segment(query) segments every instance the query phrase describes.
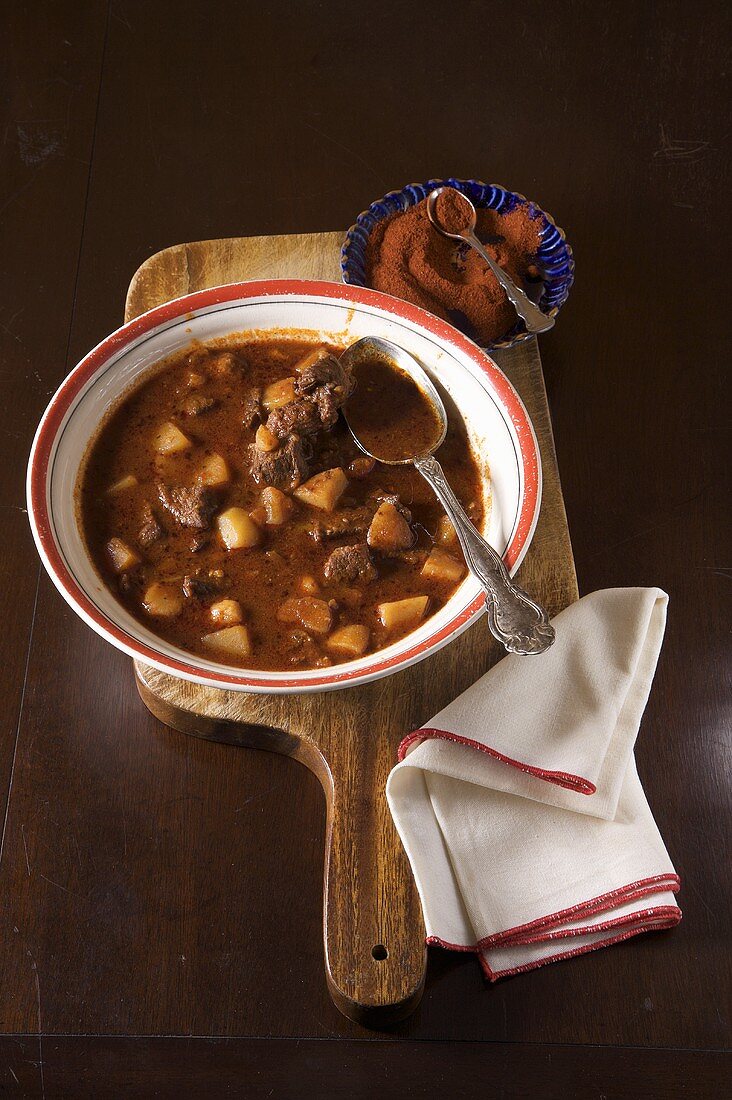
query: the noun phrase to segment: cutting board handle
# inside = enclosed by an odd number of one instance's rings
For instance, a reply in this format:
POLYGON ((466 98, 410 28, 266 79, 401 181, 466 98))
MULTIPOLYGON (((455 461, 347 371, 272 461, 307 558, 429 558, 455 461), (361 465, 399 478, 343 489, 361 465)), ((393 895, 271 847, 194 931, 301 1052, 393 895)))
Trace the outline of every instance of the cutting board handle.
MULTIPOLYGON (((135 666, 137 688, 148 709, 169 727, 200 738, 281 753, 299 760, 319 778, 327 798, 327 822, 324 891, 324 939, 327 981, 334 1003, 347 1016, 369 1027, 383 1027, 402 1019, 415 1009, 423 990, 426 967, 425 934, 421 906, 411 870, 388 807, 385 792, 387 778, 396 760, 396 738, 368 729, 369 706, 347 706, 340 692, 326 695, 316 742, 310 733, 314 717, 302 697, 293 697, 293 719, 289 732, 267 725, 268 696, 257 697, 264 709, 257 724, 201 713, 180 704, 178 696, 191 688, 183 681, 174 683, 176 699, 164 699, 155 688, 162 678, 156 670, 136 661, 135 666)), ((227 694, 210 688, 208 697, 222 699, 221 708, 227 710, 227 694)))
POLYGON ((425 932, 420 902, 409 863, 392 819, 385 794, 386 781, 394 762, 393 739, 383 738, 383 743, 366 751, 367 738, 377 736, 362 728, 352 728, 330 742, 326 774, 318 769, 328 803, 328 832, 326 846, 324 894, 324 937, 327 980, 334 1003, 348 1017, 374 1028, 401 1020, 414 1010, 423 992, 426 964, 425 932))

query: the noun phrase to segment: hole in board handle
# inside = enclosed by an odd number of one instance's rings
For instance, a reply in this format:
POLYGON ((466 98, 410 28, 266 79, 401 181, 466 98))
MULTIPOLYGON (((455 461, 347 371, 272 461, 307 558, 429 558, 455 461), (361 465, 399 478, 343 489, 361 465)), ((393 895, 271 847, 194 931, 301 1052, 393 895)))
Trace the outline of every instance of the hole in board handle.
POLYGON ((373 958, 378 961, 384 961, 388 956, 388 949, 382 944, 376 944, 371 951, 373 958))

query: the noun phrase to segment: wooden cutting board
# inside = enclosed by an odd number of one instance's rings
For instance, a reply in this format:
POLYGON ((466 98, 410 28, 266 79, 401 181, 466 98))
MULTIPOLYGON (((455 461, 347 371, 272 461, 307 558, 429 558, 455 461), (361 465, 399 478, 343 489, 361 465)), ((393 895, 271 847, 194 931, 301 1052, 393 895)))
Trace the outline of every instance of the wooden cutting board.
MULTIPOLYGON (((253 695, 196 686, 135 662, 136 681, 144 702, 157 717, 175 729, 204 738, 284 753, 306 764, 323 783, 328 807, 324 892, 324 942, 327 979, 334 1002, 347 1015, 367 1025, 380 1026, 408 1015, 417 1005, 423 989, 426 965, 425 933, 418 894, 386 801, 385 785, 403 736, 420 726, 478 678, 502 654, 488 632, 485 617, 450 645, 410 669, 365 686, 299 696, 253 695)), ((149 258, 135 274, 127 294, 126 321, 165 301, 212 286, 256 278, 308 278, 340 281, 339 252, 344 233, 328 233, 204 241, 171 247, 149 258)), ((537 531, 519 573, 520 582, 554 614, 579 597, 537 343, 533 339, 493 356, 521 395, 536 429, 543 463, 543 499, 537 531)))

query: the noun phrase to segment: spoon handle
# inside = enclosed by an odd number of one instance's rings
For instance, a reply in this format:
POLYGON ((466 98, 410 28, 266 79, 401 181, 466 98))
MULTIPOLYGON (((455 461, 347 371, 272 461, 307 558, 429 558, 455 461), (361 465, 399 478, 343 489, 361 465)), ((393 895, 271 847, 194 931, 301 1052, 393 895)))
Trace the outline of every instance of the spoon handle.
POLYGON ((520 654, 541 654, 553 644, 556 635, 545 610, 511 579, 501 558, 479 534, 449 485, 440 464, 434 456, 414 460, 414 466, 430 485, 445 509, 454 526, 468 565, 485 590, 489 627, 494 637, 503 644, 507 651, 520 654))
POLYGON ((478 252, 488 265, 505 292, 520 318, 525 322, 528 331, 534 333, 544 332, 552 328, 555 320, 543 313, 513 281, 488 253, 472 231, 463 233, 463 238, 478 252))

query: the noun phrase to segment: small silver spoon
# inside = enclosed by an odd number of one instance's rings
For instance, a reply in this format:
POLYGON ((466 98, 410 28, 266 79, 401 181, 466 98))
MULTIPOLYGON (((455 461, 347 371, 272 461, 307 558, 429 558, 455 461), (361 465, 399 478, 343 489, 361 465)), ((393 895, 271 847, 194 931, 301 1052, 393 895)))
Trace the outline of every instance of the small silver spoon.
POLYGON ((545 332, 553 327, 554 319, 544 314, 512 280, 487 252, 475 234, 477 215, 473 203, 467 196, 453 188, 441 187, 432 191, 427 198, 427 211, 429 219, 435 229, 445 237, 464 241, 474 248, 485 261, 505 292, 520 318, 524 321, 527 331, 535 334, 545 332), (466 218, 464 228, 459 232, 450 232, 442 225, 437 216, 436 205, 438 197, 445 191, 453 191, 460 197, 465 209, 466 218))
POLYGON ((441 398, 428 375, 409 353, 391 342, 380 338, 366 337, 351 345, 340 358, 351 367, 367 358, 388 359, 410 377, 433 405, 437 423, 434 441, 423 454, 405 456, 399 459, 383 458, 368 449, 358 436, 349 418, 347 401, 343 409, 346 421, 356 443, 365 454, 388 465, 413 465, 430 485, 453 523, 468 566, 485 591, 489 627, 493 635, 503 644, 507 651, 520 654, 535 654, 543 652, 552 645, 556 635, 545 610, 512 580, 500 556, 479 534, 446 480, 443 470, 434 453, 444 441, 447 431, 447 414, 441 398))

